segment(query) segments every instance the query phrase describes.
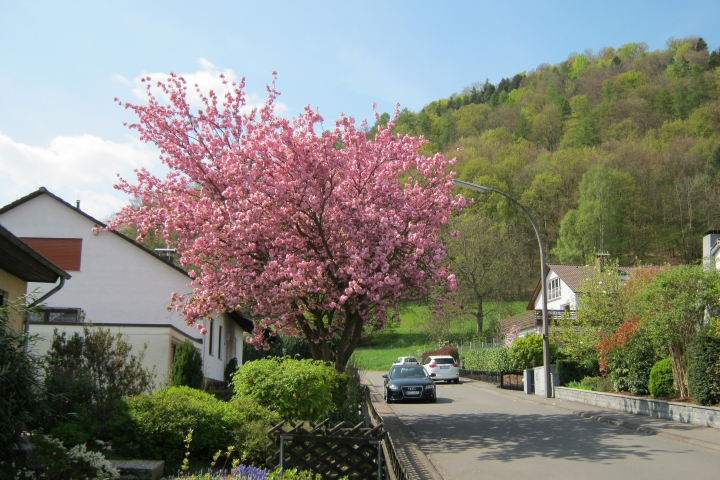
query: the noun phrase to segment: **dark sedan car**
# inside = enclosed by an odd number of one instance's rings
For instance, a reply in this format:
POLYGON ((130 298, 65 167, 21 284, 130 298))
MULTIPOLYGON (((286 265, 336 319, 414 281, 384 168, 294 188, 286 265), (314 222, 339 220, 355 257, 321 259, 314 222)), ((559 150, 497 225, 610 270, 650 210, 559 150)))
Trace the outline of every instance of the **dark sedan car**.
POLYGON ((384 382, 383 396, 388 403, 393 401, 422 400, 432 402, 436 402, 436 388, 431 378, 434 374, 428 375, 423 366, 417 365, 407 365, 403 366, 392 366, 388 374, 383 374, 384 382))

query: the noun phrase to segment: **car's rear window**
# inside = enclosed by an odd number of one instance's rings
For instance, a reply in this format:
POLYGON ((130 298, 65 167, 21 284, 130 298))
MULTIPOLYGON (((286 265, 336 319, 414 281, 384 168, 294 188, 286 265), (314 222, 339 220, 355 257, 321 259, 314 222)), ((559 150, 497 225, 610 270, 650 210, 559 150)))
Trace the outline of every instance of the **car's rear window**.
POLYGON ((434 361, 437 364, 452 364, 456 363, 454 359, 450 357, 447 357, 443 358, 435 358, 434 361))
POLYGON ((406 357, 405 360, 405 362, 417 362, 416 358, 412 357, 406 357))

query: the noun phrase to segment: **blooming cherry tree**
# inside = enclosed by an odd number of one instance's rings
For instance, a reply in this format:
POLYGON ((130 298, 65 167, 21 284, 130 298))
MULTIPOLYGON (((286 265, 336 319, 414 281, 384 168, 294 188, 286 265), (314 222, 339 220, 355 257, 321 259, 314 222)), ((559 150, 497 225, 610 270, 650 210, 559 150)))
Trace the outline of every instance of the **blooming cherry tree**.
POLYGON ((139 121, 128 126, 138 131, 142 140, 154 143, 161 150, 161 160, 171 169, 163 180, 144 170, 137 171, 137 184, 121 179, 116 188, 142 200, 142 207, 126 206, 111 223, 110 229, 124 223, 136 224, 141 238, 152 230, 180 252, 182 265, 191 266, 193 295, 173 294, 172 307, 182 312, 187 322, 201 327, 199 320, 218 313, 248 308, 258 320, 251 342, 262 343, 266 329, 309 339, 313 357, 330 363, 334 356, 336 369, 342 370, 363 336, 397 319, 397 301, 402 298, 416 298, 434 284, 454 285, 454 277, 439 264, 446 253, 437 233, 453 211, 463 206, 462 197, 451 195, 453 173, 447 171, 454 160, 447 160, 440 154, 429 157, 417 153, 424 139, 392 134, 392 122, 370 141, 352 117, 341 116, 332 130, 320 132, 322 117, 308 107, 295 119, 286 119, 274 114, 275 82, 267 86, 268 97, 264 106, 247 112, 243 79, 237 84, 224 81, 228 91, 220 99, 214 91, 204 94, 195 86, 203 101, 203 109, 191 112, 185 79, 171 74, 167 81, 154 83, 146 77, 148 105, 122 104, 136 113, 139 121))

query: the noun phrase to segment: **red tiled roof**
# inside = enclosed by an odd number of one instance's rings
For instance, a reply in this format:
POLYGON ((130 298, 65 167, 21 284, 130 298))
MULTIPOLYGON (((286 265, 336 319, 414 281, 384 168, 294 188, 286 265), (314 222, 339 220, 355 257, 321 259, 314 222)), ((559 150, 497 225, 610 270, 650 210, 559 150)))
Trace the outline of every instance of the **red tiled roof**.
POLYGON ((535 318, 535 310, 531 311, 527 311, 515 316, 504 319, 500 323, 501 334, 505 335, 509 333, 514 326, 521 330, 532 327, 536 325, 535 318))

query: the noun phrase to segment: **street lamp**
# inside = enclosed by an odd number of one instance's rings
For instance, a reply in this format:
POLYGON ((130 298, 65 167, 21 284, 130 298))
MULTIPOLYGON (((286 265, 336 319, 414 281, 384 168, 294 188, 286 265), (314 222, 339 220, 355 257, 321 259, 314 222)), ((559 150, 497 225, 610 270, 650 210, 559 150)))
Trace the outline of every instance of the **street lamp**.
POLYGON ((507 198, 520 207, 530 220, 535 231, 539 246, 541 266, 541 284, 542 306, 542 328, 543 350, 543 368, 545 383, 545 394, 546 398, 552 398, 552 386, 549 368, 550 361, 549 344, 549 326, 547 310, 546 279, 546 270, 544 246, 539 229, 533 217, 524 205, 511 196, 503 192, 490 187, 483 186, 468 182, 454 179, 452 184, 484 193, 497 193, 507 198))

